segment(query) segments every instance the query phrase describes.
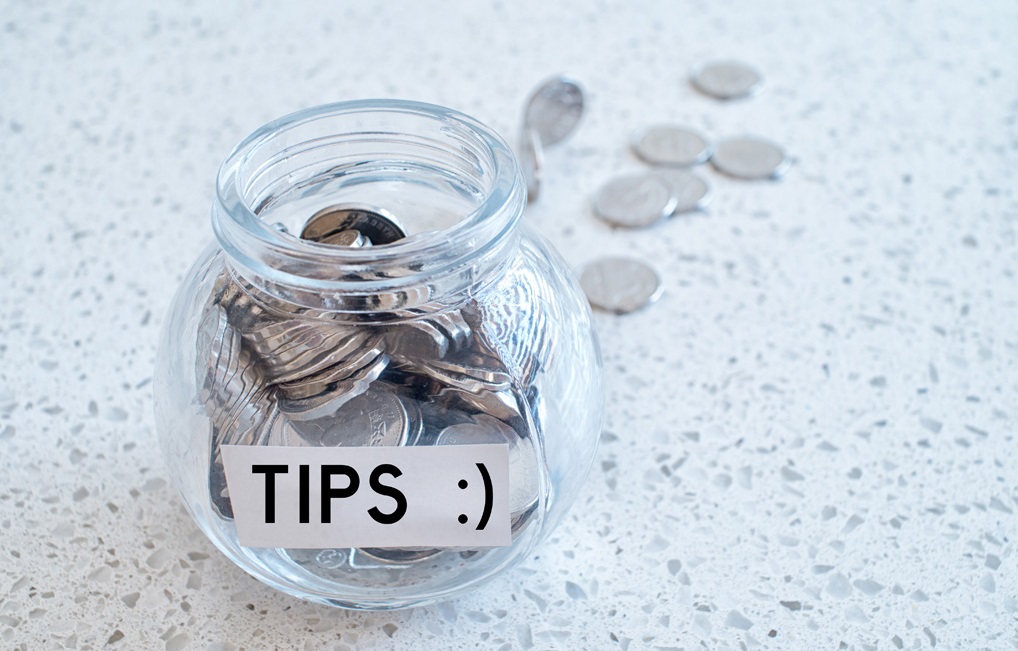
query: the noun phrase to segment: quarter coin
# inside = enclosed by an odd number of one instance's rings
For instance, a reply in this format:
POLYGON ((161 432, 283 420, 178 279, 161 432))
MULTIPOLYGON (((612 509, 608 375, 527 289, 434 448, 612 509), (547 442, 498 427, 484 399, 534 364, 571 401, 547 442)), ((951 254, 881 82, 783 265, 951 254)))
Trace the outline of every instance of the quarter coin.
POLYGON ((716 61, 703 64, 693 69, 690 76, 692 84, 702 92, 717 99, 728 100, 747 97, 757 93, 763 86, 763 77, 760 72, 748 65, 737 61, 716 61))
POLYGON ((596 193, 593 200, 594 211, 602 219, 614 225, 629 228, 639 228, 651 226, 663 220, 672 214, 677 204, 676 198, 672 196, 671 189, 659 175, 643 174, 618 177, 604 184, 596 193))
POLYGON ((655 270, 639 260, 622 257, 605 257, 590 263, 583 271, 580 277, 580 284, 592 306, 607 311, 619 314, 631 312, 641 308, 659 298, 662 292, 661 279, 655 270))
POLYGON ((778 179, 787 171, 790 164, 787 155, 782 147, 770 141, 750 136, 745 136, 725 140, 717 144, 711 163, 719 171, 733 177, 744 179, 778 179))
POLYGON ((660 125, 639 130, 633 135, 631 145, 635 154, 645 161, 653 165, 685 167, 696 165, 704 162, 710 157, 711 147, 706 138, 694 130, 672 125, 660 125))

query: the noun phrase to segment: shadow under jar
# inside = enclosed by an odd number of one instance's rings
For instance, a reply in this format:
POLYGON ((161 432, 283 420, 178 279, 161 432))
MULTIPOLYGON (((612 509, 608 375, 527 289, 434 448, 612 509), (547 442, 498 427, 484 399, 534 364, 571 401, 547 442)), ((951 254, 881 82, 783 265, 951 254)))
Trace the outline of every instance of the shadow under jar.
POLYGON ((546 241, 521 224, 526 192, 516 160, 502 138, 468 116, 437 106, 403 101, 364 100, 312 108, 269 123, 242 142, 221 167, 212 217, 216 241, 197 259, 176 294, 161 337, 155 379, 157 430, 170 473, 196 523, 224 554, 262 582, 303 599, 347 608, 386 609, 426 604, 468 590, 526 557, 560 520, 589 470, 602 423, 601 359, 587 304, 565 263, 546 241), (223 464, 223 445, 330 447, 357 446, 434 446, 505 442, 509 453, 510 546, 470 549, 429 547, 296 549, 241 546, 223 464), (340 246, 300 238, 310 218, 347 204, 391 217, 406 236, 383 244, 340 246))

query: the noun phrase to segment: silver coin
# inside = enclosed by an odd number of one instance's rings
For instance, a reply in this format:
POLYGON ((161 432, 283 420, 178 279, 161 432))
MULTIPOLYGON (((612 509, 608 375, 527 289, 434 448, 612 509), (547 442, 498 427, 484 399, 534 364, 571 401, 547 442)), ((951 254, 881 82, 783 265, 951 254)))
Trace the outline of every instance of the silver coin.
POLYGON ((543 165, 543 146, 536 130, 532 129, 524 129, 521 134, 519 146, 519 160, 526 184, 528 202, 536 201, 539 195, 543 165))
POLYGON ((357 548, 351 555, 351 567, 366 569, 376 567, 380 564, 387 567, 406 565, 412 565, 434 557, 447 550, 432 548, 357 548), (367 562, 359 561, 358 556, 366 557, 367 562))
POLYGON ((672 214, 677 204, 677 199, 673 196, 669 187, 660 177, 652 174, 643 174, 618 177, 602 185, 595 195, 593 201, 593 207, 596 214, 604 220, 614 225, 629 228, 639 228, 651 226, 663 220, 672 214))
POLYGON ((692 84, 703 93, 718 99, 727 100, 747 97, 759 92, 763 84, 763 76, 754 68, 746 64, 735 61, 717 61, 704 64, 693 69, 690 76, 692 84))
POLYGON ((621 257, 605 257, 590 263, 583 271, 580 277, 580 283, 589 301, 594 307, 619 314, 631 312, 643 307, 660 297, 662 290, 660 277, 655 270, 639 260, 621 257))
POLYGON ((696 131, 686 128, 670 125, 659 125, 637 131, 632 138, 631 146, 635 154, 645 161, 653 165, 688 167, 705 162, 710 156, 712 148, 706 138, 696 131))
POLYGON ((583 88, 577 81, 565 76, 558 76, 545 81, 532 92, 525 106, 524 113, 524 130, 532 130, 536 132, 543 147, 554 146, 573 133, 579 124, 585 108, 585 94, 583 88))
POLYGON ((360 248, 373 243, 360 232, 356 230, 339 231, 335 236, 330 237, 328 243, 340 246, 344 246, 356 248, 360 248))
POLYGON ((441 359, 451 352, 463 349, 467 346, 472 335, 471 329, 459 311, 445 311, 434 313, 416 320, 399 323, 389 327, 385 335, 385 349, 393 358, 403 361, 415 362, 420 360, 441 359))
POLYGON ((344 233, 351 230, 359 232, 374 245, 382 245, 394 242, 406 237, 407 233, 393 216, 383 209, 355 204, 343 204, 329 207, 316 212, 303 227, 300 238, 325 244, 337 244, 337 239, 344 240, 348 237, 344 233))
POLYGON ((718 171, 737 178, 754 180, 759 179, 778 179, 788 170, 790 162, 783 148, 772 142, 756 137, 747 136, 724 140, 717 144, 711 163, 718 171))
POLYGON ((304 379, 326 370, 350 366, 350 371, 361 366, 355 362, 365 349, 378 348, 380 336, 375 332, 329 321, 315 321, 308 319, 286 319, 274 320, 267 319, 243 333, 245 341, 258 357, 268 381, 276 384, 299 383, 304 379))
POLYGON ((681 170, 668 170, 657 173, 670 188, 672 196, 676 198, 676 205, 673 211, 672 215, 703 209, 709 204, 713 196, 710 186, 703 178, 694 173, 681 170))
POLYGON ((443 445, 506 443, 509 447, 510 483, 510 514, 517 514, 527 510, 538 498, 540 490, 540 470, 536 452, 531 437, 521 438, 512 427, 486 414, 477 414, 468 422, 447 427, 438 436, 436 444, 443 445))
POLYGON ((277 403, 281 411, 293 422, 314 420, 335 414, 340 407, 368 390, 373 382, 383 373, 389 362, 388 356, 378 348, 370 348, 362 351, 348 362, 296 381, 277 385, 277 403))
POLYGON ((407 444, 411 430, 409 412, 401 399, 383 383, 376 383, 369 390, 349 400, 329 417, 310 420, 292 422, 293 427, 309 445, 320 447, 384 446, 401 446, 407 444))

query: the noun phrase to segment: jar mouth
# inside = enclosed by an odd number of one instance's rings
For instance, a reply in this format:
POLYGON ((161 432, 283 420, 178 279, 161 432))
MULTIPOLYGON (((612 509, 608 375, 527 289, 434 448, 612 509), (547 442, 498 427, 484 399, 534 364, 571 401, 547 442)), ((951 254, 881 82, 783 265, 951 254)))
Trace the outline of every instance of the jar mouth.
POLYGON ((381 302, 404 308, 468 287, 487 268, 502 261, 525 205, 522 176, 509 145, 491 129, 461 112, 431 104, 404 100, 370 99, 329 104, 299 111, 266 124, 241 142, 220 167, 212 222, 217 239, 239 272, 254 283, 280 290, 297 303, 322 308, 322 300, 340 311, 370 309, 355 297, 376 296, 371 303, 378 309, 377 294, 396 294, 381 302), (369 204, 395 214, 407 228, 409 237, 387 244, 358 248, 328 245, 301 239, 292 233, 319 208, 342 203, 369 204))

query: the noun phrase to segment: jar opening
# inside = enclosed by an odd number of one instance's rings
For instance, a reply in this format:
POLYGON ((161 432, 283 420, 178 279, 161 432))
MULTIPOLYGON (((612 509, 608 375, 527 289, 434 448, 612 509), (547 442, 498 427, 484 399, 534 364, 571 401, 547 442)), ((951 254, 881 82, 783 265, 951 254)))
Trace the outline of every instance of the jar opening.
POLYGON ((225 161, 219 173, 212 223, 221 246, 245 278, 302 297, 296 302, 320 304, 304 294, 319 294, 337 304, 337 309, 363 309, 350 297, 397 293, 389 302, 404 306, 466 288, 492 265, 503 261, 524 207, 523 182, 515 159, 505 141, 483 124, 459 112, 430 104, 391 100, 360 100, 310 108, 273 121, 244 140, 225 161), (310 217, 325 208, 343 204, 370 205, 394 215, 408 236, 390 244, 360 248, 335 246, 299 239, 300 230, 310 217))

